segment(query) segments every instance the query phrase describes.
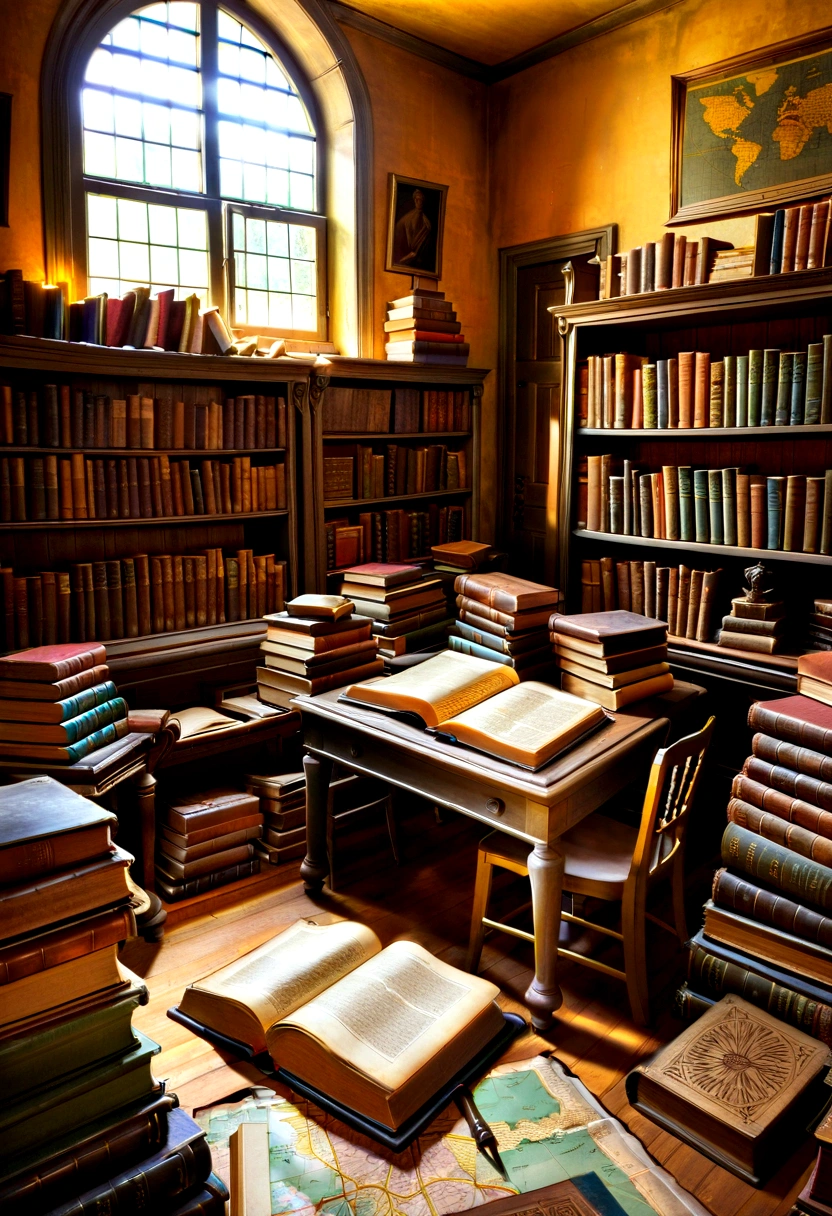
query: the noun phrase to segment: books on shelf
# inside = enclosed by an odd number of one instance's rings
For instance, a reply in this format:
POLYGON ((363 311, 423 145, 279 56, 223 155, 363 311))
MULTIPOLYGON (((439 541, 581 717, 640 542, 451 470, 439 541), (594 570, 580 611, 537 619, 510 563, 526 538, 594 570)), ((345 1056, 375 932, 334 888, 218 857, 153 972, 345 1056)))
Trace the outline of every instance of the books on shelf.
POLYGON ((395 563, 425 557, 433 545, 462 540, 467 529, 466 512, 464 505, 447 505, 430 502, 425 510, 412 511, 401 508, 392 508, 379 511, 355 512, 356 522, 351 522, 347 516, 328 519, 325 524, 326 558, 327 570, 333 570, 369 562, 395 563))
POLYGON ((324 501, 328 502, 344 498, 369 498, 396 497, 445 490, 460 490, 468 488, 467 453, 465 449, 451 450, 444 444, 436 444, 429 447, 411 447, 387 443, 383 453, 374 451, 372 445, 326 445, 323 463, 324 501))
POLYGON ((450 301, 445 300, 443 292, 420 293, 416 290, 411 297, 389 303, 384 329, 386 338, 385 355, 388 360, 418 363, 438 363, 466 367, 470 346, 465 340, 450 301))
POLYGON ((368 433, 411 434, 431 432, 466 431, 471 430, 471 395, 469 389, 424 389, 414 386, 403 386, 392 389, 377 389, 348 385, 330 385, 324 393, 322 411, 324 433, 368 433))
POLYGON ((594 702, 612 711, 648 697, 659 695, 673 688, 673 679, 667 662, 666 625, 661 621, 628 611, 611 610, 571 615, 553 614, 550 621, 550 637, 561 674, 561 687, 568 692, 594 702))
POLYGON ((680 429, 735 428, 832 423, 832 335, 826 335, 803 350, 757 349, 718 358, 706 351, 682 351, 654 362, 642 355, 627 352, 589 356, 577 369, 576 415, 580 425, 593 429, 680 429))
POLYGON ((667 632, 674 637, 710 641, 714 632, 716 600, 721 572, 696 570, 683 565, 676 567, 663 567, 652 561, 631 560, 617 561, 610 557, 584 560, 581 564, 582 612, 605 612, 615 609, 641 614, 667 623, 667 632))

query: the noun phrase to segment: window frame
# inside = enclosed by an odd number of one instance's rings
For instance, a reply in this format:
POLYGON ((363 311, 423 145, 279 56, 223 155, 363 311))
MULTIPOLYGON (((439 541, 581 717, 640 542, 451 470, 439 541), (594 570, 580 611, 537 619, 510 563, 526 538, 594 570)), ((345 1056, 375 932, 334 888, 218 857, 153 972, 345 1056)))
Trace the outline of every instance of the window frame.
POLYGON ((76 295, 87 294, 88 263, 86 194, 92 193, 206 212, 208 232, 209 290, 212 305, 218 305, 230 327, 233 323, 233 259, 230 255, 230 215, 233 208, 279 221, 317 227, 318 234, 317 265, 317 331, 280 331, 267 327, 233 326, 243 332, 324 341, 329 337, 326 262, 326 157, 323 145, 323 125, 312 89, 291 51, 259 17, 238 0, 197 0, 200 7, 199 43, 202 89, 203 143, 202 148, 204 193, 191 193, 84 174, 82 93, 87 63, 103 39, 119 21, 145 7, 140 0, 119 0, 109 4, 78 41, 69 98, 69 138, 70 226, 76 295), (218 28, 217 11, 221 8, 253 32, 287 72, 306 109, 315 132, 315 183, 316 211, 307 213, 268 204, 222 199, 219 192, 218 112, 216 102, 218 28))

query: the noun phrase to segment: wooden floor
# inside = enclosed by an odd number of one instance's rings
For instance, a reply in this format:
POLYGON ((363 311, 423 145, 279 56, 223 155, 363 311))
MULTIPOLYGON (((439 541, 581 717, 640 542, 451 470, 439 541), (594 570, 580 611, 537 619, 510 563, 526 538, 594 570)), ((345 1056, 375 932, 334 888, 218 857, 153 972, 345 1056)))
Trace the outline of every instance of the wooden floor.
MULTIPOLYGON (((346 839, 339 851, 339 892, 314 903, 305 895, 295 866, 285 866, 275 874, 276 886, 238 903, 175 925, 159 946, 131 940, 122 960, 148 983, 151 1001, 135 1015, 135 1024, 163 1047, 154 1071, 178 1096, 185 1110, 214 1102, 263 1077, 252 1065, 236 1064, 166 1017, 166 1009, 177 1003, 185 985, 260 944, 301 916, 325 908, 370 924, 384 944, 400 938, 413 939, 452 964, 463 964, 469 924, 477 842, 483 830, 456 815, 440 826, 427 808, 418 808, 401 821, 402 866, 393 865, 383 828, 371 825, 346 839)), ((672 986, 666 987, 655 1026, 647 1031, 631 1023, 624 986, 574 964, 562 971, 564 1001, 552 1030, 543 1037, 530 1034, 513 1047, 510 1058, 524 1058, 550 1048, 637 1137, 663 1166, 717 1216, 776 1216, 787 1211, 807 1177, 813 1155, 811 1144, 764 1188, 758 1191, 715 1165, 631 1109, 624 1094, 623 1078, 631 1067, 681 1030, 667 1009, 672 986)), ((532 974, 532 948, 517 940, 497 934, 486 941, 481 972, 501 987, 504 1007, 525 1013, 521 1000, 532 974)))

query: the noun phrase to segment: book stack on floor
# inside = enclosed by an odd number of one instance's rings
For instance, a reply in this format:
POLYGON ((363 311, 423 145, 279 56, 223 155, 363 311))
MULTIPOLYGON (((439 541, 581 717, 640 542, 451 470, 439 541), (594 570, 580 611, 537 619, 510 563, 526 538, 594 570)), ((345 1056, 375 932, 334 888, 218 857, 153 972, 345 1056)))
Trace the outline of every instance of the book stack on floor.
POLYGON ((304 856, 306 849, 306 799, 305 776, 303 772, 275 775, 247 774, 245 778, 247 792, 258 799, 263 825, 263 835, 255 843, 255 852, 263 860, 275 865, 304 856))
POLYGON ((450 301, 445 300, 445 292, 418 288, 411 294, 389 303, 384 329, 386 337, 385 352, 388 360, 416 363, 435 363, 457 366, 467 366, 469 346, 461 332, 461 325, 450 301))
POLYGON ((731 613, 723 618, 718 640, 720 646, 768 654, 776 653, 781 644, 786 622, 784 602, 750 601, 745 596, 732 599, 731 613))
POLYGON ((118 963, 118 945, 135 932, 127 868, 133 858, 112 844, 117 817, 44 776, 0 789, 0 902, 4 937, 0 941, 0 1066, 4 1099, 0 1122, 0 1208, 6 1216, 38 1216, 45 1212, 151 1211, 162 1214, 222 1213, 225 1187, 211 1175, 211 1156, 203 1133, 152 1075, 150 1062, 160 1047, 131 1026, 133 1010, 148 999, 145 984, 118 963))
POLYGON ((659 695, 673 688, 673 679, 667 663, 667 627, 663 622, 626 611, 615 611, 571 615, 553 614, 549 622, 551 641, 561 673, 561 687, 568 692, 614 710, 651 696, 659 695))
POLYGON ((261 647, 265 657, 264 666, 257 667, 258 695, 267 704, 288 709, 293 698, 302 693, 313 695, 382 673, 383 664, 377 653, 379 641, 372 636, 373 622, 368 616, 355 613, 353 602, 341 596, 306 594, 289 601, 284 612, 266 615, 267 636, 261 647))
POLYGON ((23 651, 0 658, 0 757, 40 761, 52 764, 72 764, 124 736, 128 731, 126 702, 119 697, 114 683, 109 678, 105 647, 93 643, 50 646, 23 651))
POLYGON ((162 813, 156 861, 156 886, 169 903, 193 896, 258 872, 261 865, 253 843, 262 836, 263 820, 257 796, 226 788, 178 796, 162 813))
POLYGON ((681 1013, 693 1017, 725 993, 733 992, 832 1045, 832 707, 806 695, 798 695, 752 705, 748 720, 753 731, 752 754, 734 781, 721 850, 723 865, 715 874, 711 898, 705 905, 704 926, 689 943, 688 980, 677 996, 681 1013))
POLYGON ((340 588, 341 595, 350 600, 359 616, 373 620, 372 631, 378 645, 380 658, 387 660, 443 643, 452 620, 448 607, 442 580, 416 564, 366 563, 346 569, 340 588))
POLYGON ((560 606, 561 596, 557 589, 499 572, 473 572, 458 575, 455 582, 458 617, 455 627, 459 636, 451 636, 449 643, 451 650, 508 666, 515 670, 521 680, 548 680, 554 669, 547 631, 547 624, 552 611, 560 606))
POLYGON ((800 1193, 792 1209, 791 1216, 829 1216, 832 1211, 832 1113, 828 1113, 816 1129, 814 1133, 818 1148, 818 1154, 814 1168, 806 1185, 800 1193))

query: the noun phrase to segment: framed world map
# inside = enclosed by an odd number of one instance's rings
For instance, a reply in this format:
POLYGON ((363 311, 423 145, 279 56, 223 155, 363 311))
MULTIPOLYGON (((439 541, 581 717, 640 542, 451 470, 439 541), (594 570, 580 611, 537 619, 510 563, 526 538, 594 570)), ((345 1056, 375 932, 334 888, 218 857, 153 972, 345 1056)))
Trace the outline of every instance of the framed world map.
POLYGON ((671 224, 775 207, 832 192, 832 27, 805 38, 797 39, 672 78, 671 224))

